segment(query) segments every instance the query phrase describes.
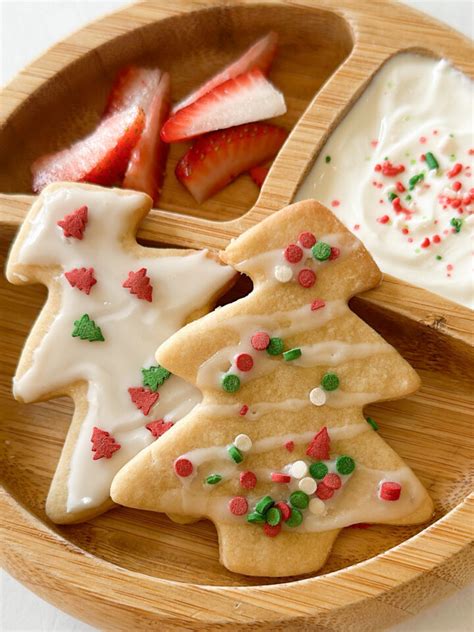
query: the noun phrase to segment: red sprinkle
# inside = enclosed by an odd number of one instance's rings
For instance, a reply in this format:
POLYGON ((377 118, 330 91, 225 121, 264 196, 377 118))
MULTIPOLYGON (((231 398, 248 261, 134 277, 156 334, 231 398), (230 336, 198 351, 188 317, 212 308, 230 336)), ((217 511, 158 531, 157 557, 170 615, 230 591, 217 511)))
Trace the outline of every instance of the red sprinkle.
POLYGON ((446 267, 448 271, 452 271, 454 267, 452 264, 448 264, 446 267))
POLYGON ((91 438, 92 446, 92 452, 94 452, 93 460, 97 460, 104 457, 110 459, 116 451, 118 451, 121 447, 111 435, 110 437, 110 433, 94 426, 91 438))
POLYGON ((248 372, 253 368, 254 362, 252 356, 246 353, 241 353, 236 357, 235 362, 238 369, 243 372, 248 372))
POLYGON ((459 181, 455 181, 452 185, 452 189, 455 191, 459 191, 462 187, 462 183, 459 181))
POLYGON ((291 482, 291 476, 282 473, 276 472, 272 472, 271 475, 271 480, 276 483, 287 483, 291 482))
POLYGON ((380 488, 379 495, 381 499, 388 501, 395 501, 400 498, 401 490, 402 489, 400 484, 395 482, 383 482, 380 488))
POLYGON ((177 475, 181 477, 187 477, 191 475, 193 471, 193 465, 191 461, 185 458, 178 458, 174 464, 174 468, 177 475))
POLYGON ((153 405, 157 402, 159 398, 159 392, 154 392, 150 389, 142 387, 135 387, 128 389, 131 399, 138 409, 142 411, 145 416, 148 415, 153 405))
POLYGON ((311 304, 311 311, 316 311, 324 307, 325 307, 325 301, 322 299, 315 299, 311 304))
POLYGON ((382 173, 386 176, 393 177, 405 171, 404 165, 394 165, 389 161, 384 161, 381 168, 382 173))
POLYGON ((332 201, 331 204, 332 207, 338 207, 340 205, 340 201, 336 199, 332 201))
POLYGON ((355 230, 359 230, 360 228, 360 224, 355 224, 353 228, 355 230))
POLYGON ((257 476, 251 471, 245 471, 240 473, 240 484, 243 488, 248 489, 252 489, 256 487, 257 481, 257 476))
POLYGON ((171 422, 165 422, 164 419, 159 419, 154 421, 150 422, 145 426, 151 433, 154 437, 158 438, 170 429, 174 424, 171 422))
POLYGON ((297 245, 292 243, 287 246, 284 252, 284 256, 286 260, 290 263, 295 264, 301 261, 303 257, 303 252, 301 248, 297 245))
POLYGON ((331 253, 329 257, 329 260, 333 260, 337 259, 340 255, 340 249, 336 247, 331 247, 331 253))
POLYGON ((380 164, 376 164, 374 168, 374 169, 376 172, 380 172, 382 170, 382 166, 380 164))
POLYGON ((310 269, 305 268, 300 271, 298 275, 298 283, 304 288, 309 288, 313 286, 316 280, 316 274, 310 269))
POLYGON ((426 143, 426 139, 427 141, 426 137, 422 136, 419 138, 419 142, 422 144, 426 143))
POLYGON ((256 332, 251 339, 251 343, 252 347, 256 350, 262 351, 266 349, 270 342, 270 336, 265 332, 256 332))
POLYGON ((244 404, 241 408, 239 412, 240 417, 241 416, 245 416, 247 413, 249 409, 248 405, 244 404))
POLYGON ((94 268, 75 268, 65 273, 64 274, 66 278, 72 287, 74 287, 88 295, 93 285, 94 285, 98 282, 94 277, 94 268))
POLYGON ((150 282, 150 278, 146 276, 147 272, 147 268, 142 268, 136 272, 130 271, 128 274, 128 278, 123 282, 122 287, 130 289, 130 293, 136 295, 138 299, 143 299, 149 302, 152 302, 152 294, 153 288, 150 282))
POLYGON ((300 234, 298 240, 303 247, 306 248, 310 248, 315 245, 316 241, 316 238, 313 233, 305 231, 300 234))
POLYGON ((306 453, 307 455, 316 460, 328 460, 330 457, 330 440, 328 432, 326 427, 323 427, 315 436, 308 446, 306 453))
POLYGON ((409 229, 405 227, 403 229, 402 227, 402 232, 404 235, 409 234, 409 229))
POLYGON ((325 486, 331 489, 335 490, 339 489, 342 485, 342 483, 341 479, 338 474, 334 473, 329 473, 323 478, 322 482, 325 486))
POLYGON ((412 212, 408 209, 402 206, 400 198, 396 197, 397 198, 394 198, 392 202, 392 206, 396 213, 404 213, 410 216, 412 212))
POLYGON ((263 527, 263 530, 265 534, 269 537, 276 537, 281 531, 282 526, 280 522, 278 525, 272 526, 266 522, 263 527))
POLYGON ((282 519, 284 521, 288 520, 290 518, 291 514, 291 510, 289 506, 289 505, 282 501, 278 501, 280 502, 275 503, 275 507, 279 509, 281 513, 282 519))
POLYGON ((73 237, 82 241, 84 231, 88 220, 88 207, 84 205, 71 213, 66 215, 63 219, 58 221, 57 225, 63 229, 63 233, 65 237, 73 237))
POLYGON ((328 487, 323 483, 322 482, 318 484, 316 492, 316 496, 322 500, 326 500, 332 497, 334 493, 334 490, 328 487))
POLYGON ((385 224, 389 222, 390 221, 390 217, 388 215, 384 215, 378 218, 377 217, 377 222, 382 223, 380 224, 385 224))
POLYGON ((441 242, 441 238, 438 234, 434 235, 432 239, 433 241, 433 243, 439 243, 441 242))
POLYGON ((290 440, 285 443, 284 446, 287 450, 287 451, 291 452, 293 451, 295 446, 294 442, 290 440))
POLYGON ((402 193, 406 191, 406 189, 404 185, 399 181, 397 181, 396 184, 396 188, 398 192, 402 193))
POLYGON ((248 510, 248 503, 246 497, 236 496, 230 500, 228 505, 229 509, 232 514, 237 516, 241 516, 246 514, 248 510))
POLYGON ((454 208, 456 208, 460 207, 461 203, 461 200, 459 199, 455 199, 451 202, 451 206, 454 208))
POLYGON ((427 237, 425 237, 425 238, 421 244, 421 247, 424 248, 428 248, 430 245, 430 239, 427 237))
POLYGON ((420 161, 426 161, 426 157, 425 154, 421 154, 420 159, 420 161))
POLYGON ((452 178, 459 174, 462 170, 462 164, 457 162, 447 174, 448 178, 452 178))

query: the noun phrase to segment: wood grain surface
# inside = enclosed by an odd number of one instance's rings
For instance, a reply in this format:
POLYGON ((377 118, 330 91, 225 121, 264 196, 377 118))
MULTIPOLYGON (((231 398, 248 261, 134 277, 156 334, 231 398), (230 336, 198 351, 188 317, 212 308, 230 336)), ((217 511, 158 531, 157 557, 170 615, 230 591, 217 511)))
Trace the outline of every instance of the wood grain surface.
MULTIPOLYGON (((81 525, 58 527, 48 522, 43 506, 72 412, 67 398, 33 405, 18 404, 11 397, 11 380, 24 340, 44 301, 46 289, 36 286, 16 288, 0 280, 2 455, 2 556, 6 568, 34 591, 74 615, 104 629, 210 630, 223 628, 262 630, 377 630, 400 619, 467 582, 473 576, 472 543, 473 505, 472 490, 472 311, 389 277, 380 288, 353 299, 351 307, 411 361, 422 377, 422 389, 409 399, 369 406, 366 411, 378 420, 382 435, 416 472, 435 500, 436 514, 430 526, 344 529, 326 566, 315 577, 262 580, 230 574, 218 563, 216 530, 207 522, 178 526, 161 515, 119 508, 81 525)), ((270 78, 284 91, 289 108, 282 124, 291 132, 259 196, 252 182, 244 176, 199 208, 171 175, 183 147, 173 146, 161 205, 144 220, 138 237, 148 243, 220 248, 233 236, 289 202, 327 136, 384 61, 403 49, 446 57, 470 76, 474 75, 473 46, 462 36, 418 13, 387 0, 324 0, 225 2, 152 0, 138 3, 94 23, 60 43, 19 74, 3 92, 0 101, 0 230, 2 259, 31 201, 29 166, 34 157, 70 141, 95 126, 116 70, 129 61, 151 62, 171 72, 176 100, 260 35, 273 28, 280 34, 282 46, 270 78)), ((239 292, 249 291, 243 280, 239 292)))

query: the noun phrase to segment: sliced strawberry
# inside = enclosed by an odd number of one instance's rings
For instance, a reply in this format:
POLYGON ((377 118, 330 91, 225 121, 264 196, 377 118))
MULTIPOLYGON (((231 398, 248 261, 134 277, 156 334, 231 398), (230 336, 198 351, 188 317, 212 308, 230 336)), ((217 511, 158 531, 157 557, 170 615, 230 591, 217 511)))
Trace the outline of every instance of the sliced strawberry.
POLYGON ((253 123, 211 133, 197 139, 178 163, 176 169, 176 176, 199 203, 203 201, 220 190, 242 173, 274 157, 280 149, 286 138, 287 134, 285 130, 279 127, 264 123, 253 123))
POLYGON ((249 174, 252 179, 259 188, 261 188, 266 177, 269 171, 269 167, 263 166, 257 166, 249 169, 249 174))
POLYGON ((167 143, 188 139, 204 133, 269 118, 286 113, 286 106, 283 94, 274 87, 265 77, 259 69, 255 69, 247 73, 240 75, 221 84, 190 105, 180 110, 166 121, 161 131, 161 138, 167 143))
POLYGON ((105 116, 127 109, 134 106, 139 106, 146 112, 160 83, 162 73, 159 69, 153 68, 147 68, 129 65, 121 69, 117 76, 109 94, 107 104, 104 113, 105 116))
POLYGON ((33 191, 38 192, 51 182, 60 181, 88 182, 111 186, 122 178, 128 163, 133 148, 136 144, 143 130, 145 118, 142 108, 135 107, 117 113, 103 120, 92 134, 69 147, 56 153, 43 156, 36 160, 31 167, 33 178, 33 191))
POLYGON ((206 82, 195 91, 186 97, 173 107, 172 113, 174 114, 178 111, 189 105, 218 86, 226 81, 256 68, 260 69, 263 73, 267 75, 277 51, 278 36, 275 32, 271 32, 257 41, 238 58, 206 82))

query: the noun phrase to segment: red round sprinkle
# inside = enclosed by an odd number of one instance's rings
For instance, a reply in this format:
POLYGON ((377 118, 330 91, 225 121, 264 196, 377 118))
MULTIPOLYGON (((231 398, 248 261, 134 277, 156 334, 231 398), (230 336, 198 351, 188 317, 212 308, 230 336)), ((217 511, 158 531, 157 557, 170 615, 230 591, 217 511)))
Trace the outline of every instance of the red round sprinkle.
POLYGON ((287 246, 284 252, 284 256, 286 260, 290 263, 294 264, 300 262, 303 257, 303 252, 301 248, 297 245, 292 243, 287 246))
POLYGON ((433 238, 433 243, 440 243, 441 241, 441 237, 438 235, 434 235, 433 238))
POLYGON ((452 185, 452 189, 455 191, 459 191, 462 187, 462 183, 459 181, 455 181, 452 185))
POLYGON ((291 452, 293 451, 295 446, 294 442, 290 440, 285 443, 284 446, 289 452, 291 452))
POLYGON ((263 530, 265 534, 269 537, 275 537, 280 533, 282 526, 281 528, 281 523, 275 526, 271 526, 270 524, 266 523, 265 523, 263 527, 263 530))
POLYGON ((187 477, 191 475, 193 471, 193 465, 191 461, 185 458, 178 458, 174 464, 174 468, 177 475, 181 477, 187 477))
POLYGON ((409 229, 405 227, 403 229, 402 227, 402 232, 404 235, 409 234, 409 229))
POLYGON ((282 517, 282 520, 285 521, 289 519, 291 515, 291 510, 289 506, 284 502, 282 501, 278 501, 280 502, 275 503, 275 507, 279 509, 281 513, 282 517))
POLYGON ((459 199, 455 199, 451 202, 451 206, 454 208, 458 208, 461 204, 461 200, 459 199))
POLYGON ((312 270, 304 268, 300 271, 298 275, 298 282, 301 286, 305 288, 309 288, 313 286, 316 280, 316 274, 312 270))
POLYGON ((254 361, 253 363, 253 358, 248 353, 242 353, 237 356, 235 361, 237 368, 241 371, 245 372, 250 371, 253 367, 254 361))
POLYGON ((325 301, 322 299, 315 299, 311 304, 311 311, 316 311, 324 307, 325 307, 325 301))
POLYGON ((313 233, 305 231, 300 234, 298 240, 303 247, 306 248, 311 248, 316 242, 316 238, 313 233))
POLYGON ((423 248, 426 248, 430 246, 430 239, 427 237, 425 237, 425 238, 421 244, 422 249, 423 248))
POLYGON ((389 501, 395 501, 399 499, 401 492, 401 484, 394 482, 385 482, 381 485, 379 494, 381 499, 389 501))
POLYGON ((270 339, 269 335, 265 332, 256 332, 251 339, 251 344, 254 349, 262 351, 266 349, 270 343, 270 339))
POLYGON ((245 416, 247 413, 249 409, 248 405, 246 405, 244 404, 241 408, 239 412, 240 417, 241 416, 245 416))
POLYGON ((229 510, 232 514, 237 516, 241 516, 247 513, 248 509, 248 503, 246 497, 236 496, 229 501, 229 510))
POLYGON ((338 207, 340 205, 340 201, 336 199, 332 201, 331 202, 331 206, 334 207, 338 207))
POLYGON ((426 139, 427 141, 426 137, 422 136, 421 136, 419 140, 422 144, 426 143, 426 139))
POLYGON ((421 154, 420 159, 420 161, 426 161, 426 157, 425 154, 421 154))
POLYGON ((402 193, 406 191, 406 189, 402 182, 398 181, 396 183, 396 188, 398 192, 402 193))
POLYGON ((454 177, 459 174, 462 170, 462 164, 460 163, 456 163, 453 167, 447 174, 450 179, 454 177))
POLYGON ((280 483, 287 483, 291 482, 291 476, 282 473, 276 472, 272 472, 271 475, 271 479, 273 482, 280 483))
POLYGON ((319 483, 317 487, 316 494, 317 497, 322 500, 326 500, 332 497, 334 493, 334 490, 326 486, 323 482, 319 483))
POLYGON ((376 172, 380 172, 382 170, 382 166, 380 164, 376 164, 374 168, 374 169, 376 172))
POLYGON ((333 260, 337 259, 340 255, 340 249, 336 247, 331 247, 331 253, 329 257, 329 260, 333 260))
POLYGON ((341 479, 338 474, 334 473, 327 473, 321 482, 327 487, 333 490, 337 490, 341 487, 342 483, 341 479))
POLYGON ((257 478, 255 474, 253 472, 249 471, 245 471, 240 473, 240 484, 243 488, 248 489, 254 489, 257 483, 257 478))
POLYGON ((384 215, 378 218, 377 217, 377 222, 382 223, 380 224, 385 224, 389 222, 390 221, 390 217, 388 215, 384 215))

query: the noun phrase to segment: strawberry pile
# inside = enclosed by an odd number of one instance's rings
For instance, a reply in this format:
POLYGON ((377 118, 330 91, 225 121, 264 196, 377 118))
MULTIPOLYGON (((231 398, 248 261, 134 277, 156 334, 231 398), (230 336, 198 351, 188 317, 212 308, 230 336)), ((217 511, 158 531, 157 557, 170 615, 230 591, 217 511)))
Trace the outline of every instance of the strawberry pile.
POLYGON ((175 171, 176 176, 199 204, 218 192, 242 173, 248 172, 259 188, 268 172, 266 164, 277 154, 286 138, 286 131, 280 127, 260 121, 285 114, 286 106, 283 94, 266 78, 277 50, 277 35, 271 32, 251 46, 246 52, 173 107, 170 116, 170 76, 158 69, 128 66, 120 71, 112 87, 100 124, 89 136, 58 152, 40 157, 32 165, 33 189, 36 193, 53 181, 90 182, 106 186, 117 185, 146 192, 157 204, 164 176, 169 143, 192 140, 192 144, 179 161, 175 171))

